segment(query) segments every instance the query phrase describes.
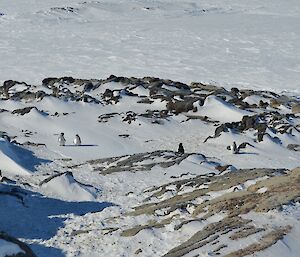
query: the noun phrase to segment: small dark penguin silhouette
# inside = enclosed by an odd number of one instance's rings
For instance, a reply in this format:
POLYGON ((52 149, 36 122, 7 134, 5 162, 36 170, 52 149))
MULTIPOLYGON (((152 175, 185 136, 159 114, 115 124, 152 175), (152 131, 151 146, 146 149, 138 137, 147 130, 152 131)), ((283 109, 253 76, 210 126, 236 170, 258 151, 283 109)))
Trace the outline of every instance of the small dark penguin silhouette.
POLYGON ((184 148, 182 143, 179 143, 178 152, 178 153, 183 154, 184 154, 184 148))

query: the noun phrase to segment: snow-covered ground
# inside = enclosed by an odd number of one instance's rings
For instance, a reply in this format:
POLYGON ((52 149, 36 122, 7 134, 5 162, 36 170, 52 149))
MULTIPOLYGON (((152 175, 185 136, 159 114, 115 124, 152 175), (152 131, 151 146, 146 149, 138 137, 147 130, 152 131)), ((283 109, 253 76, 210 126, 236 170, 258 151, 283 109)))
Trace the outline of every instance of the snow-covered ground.
POLYGON ((133 1, 119 0, 89 1, 67 0, 29 0, 25 2, 21 0, 0 1, 0 81, 12 79, 36 83, 49 76, 71 76, 83 78, 98 78, 107 77, 111 74, 126 76, 154 76, 187 82, 196 81, 210 82, 227 87, 232 86, 299 93, 300 83, 300 6, 298 0, 254 0, 250 1, 230 0, 205 0, 201 1, 183 0, 163 0, 157 1, 137 0, 133 1))
POLYGON ((198 257, 218 256, 235 257, 248 256, 299 257, 300 203, 299 171, 300 164, 300 5, 297 0, 206 0, 200 1, 178 0, 113 0, 89 1, 67 0, 18 0, 0 1, 0 257, 30 251, 17 243, 24 242, 40 257, 72 257, 131 256, 198 257), (60 147, 57 140, 61 132, 65 133, 66 145, 60 147), (72 142, 76 134, 80 135, 83 145, 77 146, 72 142), (184 145, 185 154, 177 152, 180 141, 184 145))
POLYGON ((297 96, 284 96, 265 91, 227 90, 200 84, 190 87, 185 84, 154 78, 135 79, 113 77, 109 79, 87 81, 68 78, 44 80, 43 85, 29 85, 22 83, 8 82, 1 88, 0 137, 0 157, 1 181, 0 185, 1 229, 29 244, 38 256, 131 256, 136 253, 140 256, 193 256, 197 254, 208 256, 214 252, 222 256, 268 238, 274 242, 266 247, 270 256, 276 256, 278 247, 283 255, 297 256, 299 250, 296 241, 299 224, 299 205, 297 199, 300 189, 296 182, 299 171, 286 171, 300 166, 300 149, 299 113, 295 112, 297 96), (215 211, 210 215, 199 207, 210 201, 214 207, 215 202, 224 197, 229 201, 232 194, 240 193, 253 198, 261 208, 270 208, 271 212, 261 211, 253 214, 253 223, 243 225, 246 220, 239 212, 234 219, 225 210, 215 211), (224 231, 216 231, 209 242, 199 241, 199 247, 189 249, 184 246, 182 254, 173 255, 171 250, 202 230, 207 230, 218 223, 227 222, 232 227, 228 236, 221 236, 224 231), (66 145, 61 147, 57 140, 61 132, 65 133, 66 145), (82 145, 76 146, 72 142, 76 134, 81 135, 82 145), (179 142, 183 143, 186 154, 176 153, 179 142), (260 223, 254 222, 260 214, 269 216, 260 223), (277 246, 277 241, 284 236, 286 247, 277 246), (240 149, 235 155, 231 148, 234 141, 240 149), (241 242, 230 237, 242 237, 241 242), (276 177, 283 182, 273 181, 276 177), (212 239, 220 235, 220 240, 212 239), (259 203, 266 198, 266 203, 259 203))

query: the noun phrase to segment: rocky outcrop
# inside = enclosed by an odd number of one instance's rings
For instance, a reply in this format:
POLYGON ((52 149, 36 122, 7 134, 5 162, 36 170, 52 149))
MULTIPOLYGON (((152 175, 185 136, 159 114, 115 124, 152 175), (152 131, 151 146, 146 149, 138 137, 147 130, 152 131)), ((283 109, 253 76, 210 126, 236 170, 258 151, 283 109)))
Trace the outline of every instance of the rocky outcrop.
POLYGON ((296 114, 300 113, 300 104, 296 104, 292 106, 292 113, 295 114, 296 114))
POLYGON ((18 114, 23 116, 23 115, 27 114, 33 109, 37 110, 37 108, 35 107, 26 107, 21 109, 17 109, 13 111, 12 110, 12 114, 18 114))
POLYGON ((121 232, 121 236, 128 237, 137 235, 141 230, 153 228, 161 228, 166 226, 172 222, 178 224, 175 229, 180 230, 182 226, 191 222, 204 222, 210 217, 220 213, 227 214, 219 221, 210 223, 202 228, 191 237, 178 246, 168 251, 163 257, 180 257, 209 244, 212 253, 219 255, 222 250, 223 256, 232 257, 239 257, 246 256, 265 249, 271 246, 290 232, 292 228, 290 225, 280 226, 269 225, 260 226, 253 223, 251 219, 241 217, 250 212, 265 213, 273 209, 279 209, 284 205, 300 199, 300 169, 298 168, 290 171, 275 169, 260 169, 240 170, 236 172, 230 172, 223 175, 202 176, 198 176, 188 179, 178 180, 161 186, 149 189, 144 193, 154 193, 145 199, 145 204, 135 207, 133 211, 127 214, 130 216, 143 215, 157 216, 160 212, 161 221, 155 221, 150 218, 148 223, 125 229, 121 232), (223 244, 219 237, 227 237, 228 242, 248 237, 256 233, 261 240, 257 243, 250 244, 244 247, 234 251, 227 250, 228 246, 223 244), (186 210, 192 206, 191 219, 182 220, 182 216, 176 215, 182 210, 186 210), (168 197, 168 188, 176 188, 177 193, 172 197, 168 197), (210 194, 216 192, 223 192, 220 196, 210 197, 210 194), (207 199, 200 204, 194 204, 202 198, 207 199), (246 186, 249 181, 257 181, 246 186))
POLYGON ((223 123, 216 128, 214 135, 206 138, 204 142, 206 142, 210 139, 216 138, 220 136, 224 132, 228 132, 230 131, 238 133, 243 133, 249 130, 256 130, 256 138, 257 142, 261 142, 266 134, 267 129, 271 129, 276 133, 284 134, 285 133, 289 133, 291 134, 293 130, 299 132, 299 130, 293 123, 291 119, 293 117, 289 114, 281 114, 277 112, 262 112, 264 113, 256 114, 252 116, 245 115, 240 122, 223 123))
POLYGON ((154 151, 154 152, 135 154, 132 155, 100 159, 96 160, 88 161, 88 164, 92 165, 94 171, 97 171, 104 175, 105 175, 117 172, 128 171, 134 172, 139 171, 144 171, 151 170, 155 165, 159 165, 165 168, 169 167, 177 163, 178 164, 183 160, 187 158, 191 154, 180 155, 175 152, 169 151, 154 151), (142 163, 146 160, 153 160, 145 164, 142 163))

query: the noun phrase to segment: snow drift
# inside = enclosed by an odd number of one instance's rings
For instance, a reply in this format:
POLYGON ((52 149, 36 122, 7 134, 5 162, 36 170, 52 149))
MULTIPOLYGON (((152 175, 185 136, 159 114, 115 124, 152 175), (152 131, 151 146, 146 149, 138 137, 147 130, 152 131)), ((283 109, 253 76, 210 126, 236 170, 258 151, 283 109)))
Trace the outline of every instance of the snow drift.
POLYGON ((14 145, 4 139, 0 139, 0 154, 1 170, 3 174, 8 175, 30 175, 31 171, 25 168, 22 164, 22 160, 21 156, 23 155, 26 150, 14 145))
POLYGON ((57 174, 48 178, 40 183, 43 189, 49 193, 62 198, 66 200, 73 201, 92 201, 96 199, 96 194, 97 190, 93 187, 89 185, 82 184, 76 180, 71 172, 67 172, 62 174, 57 174))

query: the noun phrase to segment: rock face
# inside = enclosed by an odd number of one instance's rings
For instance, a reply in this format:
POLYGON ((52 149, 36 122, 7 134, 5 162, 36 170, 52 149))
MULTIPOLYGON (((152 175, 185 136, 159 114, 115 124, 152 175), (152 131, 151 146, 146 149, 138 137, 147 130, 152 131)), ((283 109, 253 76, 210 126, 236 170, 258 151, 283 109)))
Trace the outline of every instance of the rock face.
POLYGON ((146 200, 145 204, 135 207, 135 210, 128 214, 133 216, 146 215, 155 215, 160 210, 164 210, 162 216, 166 217, 159 222, 148 221, 149 223, 124 230, 121 235, 127 237, 134 236, 144 229, 164 227, 177 220, 176 216, 170 215, 183 208, 187 208, 188 203, 197 202, 197 199, 209 195, 209 192, 216 192, 227 189, 228 193, 223 194, 218 197, 213 197, 200 204, 195 204, 192 214, 193 219, 183 221, 182 219, 176 229, 180 229, 184 224, 197 221, 197 217, 201 216, 201 222, 216 214, 226 211, 227 216, 220 221, 211 223, 201 229, 190 238, 178 246, 172 249, 163 256, 166 257, 180 257, 202 247, 209 246, 212 252, 219 256, 221 250, 226 252, 228 245, 222 245, 218 239, 222 235, 228 237, 229 242, 257 234, 261 235, 261 241, 235 251, 229 252, 221 256, 234 257, 239 257, 248 255, 265 249, 271 246, 290 232, 292 228, 289 225, 281 227, 269 229, 253 225, 252 220, 240 217, 250 212, 267 212, 282 206, 299 198, 300 196, 300 168, 287 172, 284 170, 261 169, 239 170, 239 171, 217 176, 201 176, 190 179, 179 180, 171 183, 149 189, 148 192, 154 192, 146 200), (243 189, 237 185, 242 185, 247 181, 255 179, 261 177, 269 177, 243 189), (177 194, 172 197, 163 197, 163 195, 167 196, 168 192, 166 189, 171 187, 172 184, 176 188, 177 194), (193 186, 194 190, 189 190, 185 192, 185 188, 193 186), (151 201, 158 198, 166 198, 161 201, 151 201), (205 188, 199 189, 199 185, 208 185, 205 188))
POLYGON ((15 238, 8 235, 6 233, 0 232, 0 239, 1 239, 10 243, 12 243, 18 246, 21 250, 19 253, 10 255, 6 255, 3 257, 37 257, 29 247, 24 243, 15 238))
POLYGON ((292 106, 292 113, 295 114, 296 114, 300 113, 300 104, 296 104, 292 106))
MULTIPOLYGON (((93 170, 99 172, 103 175, 111 174, 113 173, 126 171, 130 170, 131 172, 142 171, 146 171, 150 170, 156 165, 158 165, 165 168, 170 167, 176 164, 180 164, 184 160, 194 154, 188 153, 190 154, 178 153, 171 151, 166 151, 160 150, 162 151, 157 151, 130 155, 110 158, 106 158, 97 160, 88 161, 88 164, 93 166, 93 170), (143 164, 146 160, 147 164, 143 164)), ((206 158, 203 156, 204 160, 206 158)))

